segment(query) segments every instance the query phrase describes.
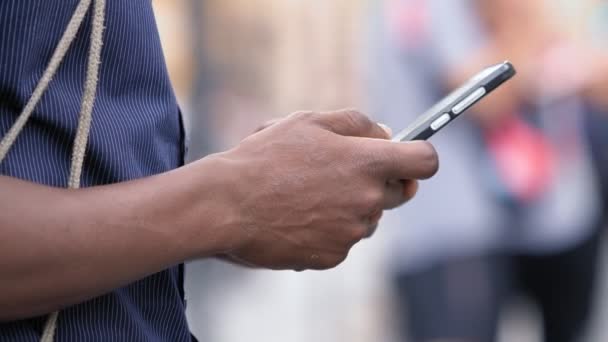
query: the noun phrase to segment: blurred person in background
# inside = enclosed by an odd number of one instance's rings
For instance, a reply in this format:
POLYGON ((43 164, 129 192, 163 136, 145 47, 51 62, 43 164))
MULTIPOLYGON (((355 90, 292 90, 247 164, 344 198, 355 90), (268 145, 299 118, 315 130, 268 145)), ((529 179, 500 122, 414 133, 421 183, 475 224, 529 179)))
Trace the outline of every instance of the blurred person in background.
MULTIPOLYGON (((605 224, 608 224, 608 133, 608 114, 606 102, 608 99, 608 84, 605 82, 598 82, 594 92, 597 104, 591 103, 587 123, 587 130, 589 134, 591 149, 595 162, 597 172, 600 176, 602 199, 604 206, 603 212, 605 224)), ((562 14, 565 21, 574 13, 578 13, 579 21, 576 34, 585 38, 589 45, 593 48, 601 50, 605 50, 608 45, 608 2, 599 0, 589 0, 581 2, 579 11, 572 11, 571 6, 566 6, 562 14)))
POLYGON ((515 292, 523 292, 536 302, 543 317, 545 341, 573 341, 583 336, 592 301, 598 252, 600 207, 598 182, 593 170, 584 128, 586 115, 591 107, 605 110, 605 87, 608 75, 603 55, 565 34, 550 14, 550 8, 542 1, 481 0, 443 1, 393 0, 388 2, 386 30, 391 37, 376 52, 375 110, 384 121, 395 127, 402 127, 449 90, 457 86, 483 67, 509 58, 520 72, 514 80, 480 103, 469 113, 433 138, 444 159, 440 175, 425 185, 430 190, 389 221, 397 227, 394 250, 390 262, 395 273, 394 284, 404 313, 402 323, 404 337, 409 335, 416 341, 448 340, 461 341, 495 341, 500 314, 515 292), (401 216, 407 219, 409 230, 398 228, 401 216))

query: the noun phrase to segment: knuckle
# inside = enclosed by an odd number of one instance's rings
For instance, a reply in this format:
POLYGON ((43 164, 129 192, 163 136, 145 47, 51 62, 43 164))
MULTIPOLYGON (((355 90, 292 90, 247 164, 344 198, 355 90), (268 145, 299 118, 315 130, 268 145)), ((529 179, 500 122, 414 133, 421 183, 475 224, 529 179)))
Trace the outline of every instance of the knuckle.
POLYGON ((404 200, 408 201, 415 197, 417 193, 419 188, 419 184, 417 181, 413 180, 407 180, 403 185, 404 200))
POLYGON ((366 115, 359 111, 354 109, 348 109, 344 110, 342 115, 346 123, 350 125, 360 131, 364 132, 371 131, 373 123, 366 115))
POLYGON ((307 264, 306 269, 315 270, 326 270, 335 267, 334 262, 333 256, 324 254, 318 256, 313 260, 309 260, 307 264))
POLYGON ((283 119, 279 118, 276 118, 267 121, 260 126, 255 130, 256 133, 264 130, 273 126, 278 123, 283 119))
POLYGON ((358 242, 366 238, 369 234, 369 228, 362 225, 358 226, 357 226, 350 229, 349 238, 351 244, 357 243, 358 242))
POLYGON ((347 253, 341 253, 343 254, 338 254, 328 257, 325 263, 324 268, 327 269, 331 269, 335 268, 341 264, 345 261, 347 257, 347 253))
POLYGON ((296 120, 307 121, 314 121, 318 114, 312 111, 299 111, 292 114, 291 115, 292 118, 296 120))
POLYGON ((363 196, 363 201, 364 205, 369 212, 372 212, 380 208, 382 203, 384 199, 384 192, 380 189, 376 187, 376 188, 367 191, 363 196))

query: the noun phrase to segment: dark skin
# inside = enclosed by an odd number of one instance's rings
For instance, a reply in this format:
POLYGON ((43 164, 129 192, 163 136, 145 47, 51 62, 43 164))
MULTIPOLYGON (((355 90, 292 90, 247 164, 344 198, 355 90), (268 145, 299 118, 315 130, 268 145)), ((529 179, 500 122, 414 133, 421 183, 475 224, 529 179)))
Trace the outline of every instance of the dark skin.
POLYGON ((438 159, 433 147, 426 142, 396 143, 388 141, 386 131, 355 110, 327 113, 301 113, 295 114, 249 137, 232 150, 211 156, 171 172, 126 183, 77 190, 57 189, 0 176, 0 321, 11 321, 48 313, 103 294, 176 264, 193 259, 223 256, 246 264, 268 269, 319 270, 335 267, 343 261, 356 243, 369 235, 384 209, 394 208, 408 201, 416 191, 416 180, 430 178, 438 169, 438 159))

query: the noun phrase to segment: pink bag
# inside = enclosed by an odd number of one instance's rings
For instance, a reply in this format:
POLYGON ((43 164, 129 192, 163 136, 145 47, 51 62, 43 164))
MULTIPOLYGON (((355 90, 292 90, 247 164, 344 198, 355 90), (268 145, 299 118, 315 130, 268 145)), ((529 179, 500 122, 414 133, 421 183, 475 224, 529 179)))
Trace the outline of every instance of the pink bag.
POLYGON ((549 187, 553 179, 555 170, 555 153, 552 145, 539 129, 535 128, 516 115, 498 127, 486 132, 485 136, 489 152, 494 161, 499 178, 508 192, 517 200, 524 202, 530 202, 541 196, 549 187))

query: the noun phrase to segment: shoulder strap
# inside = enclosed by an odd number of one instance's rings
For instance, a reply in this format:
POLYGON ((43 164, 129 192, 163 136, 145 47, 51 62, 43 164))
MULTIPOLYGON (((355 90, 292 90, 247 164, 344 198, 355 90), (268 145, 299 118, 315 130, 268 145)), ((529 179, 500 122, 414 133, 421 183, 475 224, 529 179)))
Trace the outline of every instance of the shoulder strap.
MULTIPOLYGON (((105 0, 94 0, 93 18, 88 58, 87 70, 76 135, 73 146, 71 164, 70 177, 68 183, 69 188, 75 189, 80 187, 82 168, 92 121, 92 111, 95 100, 97 87, 105 17, 105 0)), ((80 28, 93 0, 80 0, 48 64, 31 97, 11 128, 0 142, 0 163, 3 161, 26 124, 64 59, 80 28)), ((53 312, 47 319, 40 342, 53 342, 57 323, 58 312, 53 312)))

